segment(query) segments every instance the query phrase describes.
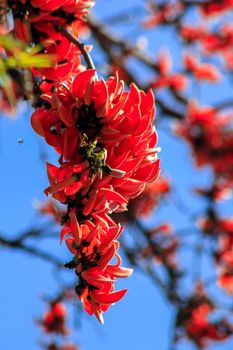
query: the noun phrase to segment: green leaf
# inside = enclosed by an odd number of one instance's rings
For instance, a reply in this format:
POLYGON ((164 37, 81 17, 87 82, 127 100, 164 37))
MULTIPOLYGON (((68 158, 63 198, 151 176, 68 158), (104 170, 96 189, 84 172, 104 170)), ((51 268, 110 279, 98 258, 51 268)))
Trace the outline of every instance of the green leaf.
POLYGON ((11 35, 7 34, 9 35, 0 35, 0 46, 5 49, 13 53, 14 53, 16 49, 26 50, 27 46, 24 42, 16 39, 11 35))
POLYGON ((8 68, 21 68, 25 69, 34 67, 37 68, 42 68, 51 67, 55 65, 55 56, 50 54, 38 53, 44 48, 41 44, 31 47, 27 45, 22 41, 16 39, 11 35, 0 35, 0 47, 10 52, 11 56, 5 59, 1 59, 0 64, 0 70, 5 70, 8 68))

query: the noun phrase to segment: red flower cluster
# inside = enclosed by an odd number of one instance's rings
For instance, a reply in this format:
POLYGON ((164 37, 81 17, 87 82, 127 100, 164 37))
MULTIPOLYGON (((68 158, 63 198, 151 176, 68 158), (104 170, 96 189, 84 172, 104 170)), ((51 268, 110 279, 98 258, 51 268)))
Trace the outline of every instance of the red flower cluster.
MULTIPOLYGON (((193 150, 193 153, 197 166, 210 165, 218 177, 222 178, 229 183, 232 184, 233 169, 233 135, 231 127, 231 117, 219 114, 213 107, 199 107, 196 102, 191 102, 189 106, 186 122, 177 126, 176 131, 179 135, 185 138, 190 144, 193 150)), ((231 188, 231 185, 227 186, 231 188)))
POLYGON ((227 225, 227 232, 219 237, 219 249, 216 254, 216 261, 219 268, 218 283, 220 287, 225 289, 228 293, 232 294, 233 292, 233 220, 232 218, 230 219, 225 219, 225 225, 227 225))
POLYGON ((20 76, 17 72, 10 72, 9 70, 9 78, 7 84, 7 86, 1 86, 0 89, 0 110, 6 113, 10 114, 14 114, 15 112, 16 104, 22 100, 23 99, 23 95, 22 82, 20 76), (11 78, 11 74, 12 76, 16 75, 18 76, 13 79, 11 78))
MULTIPOLYGON (((215 109, 209 107, 201 108, 194 103, 190 103, 186 124, 180 125, 177 129, 178 134, 185 138, 191 145, 197 166, 210 165, 214 173, 214 181, 211 188, 207 189, 197 189, 198 193, 208 199, 209 203, 213 203, 218 200, 226 199, 230 195, 232 190, 233 162, 233 135, 231 127, 231 118, 224 115, 219 115, 215 109)), ((215 241, 217 245, 215 256, 215 262, 218 268, 218 285, 226 290, 227 292, 232 293, 233 289, 233 275, 232 242, 233 227, 231 218, 221 219, 214 208, 214 205, 210 205, 205 218, 199 219, 198 223, 203 233, 207 235, 215 241)))
POLYGON ((193 295, 191 295, 184 306, 180 308, 177 318, 177 324, 180 334, 177 334, 177 339, 181 336, 185 335, 191 340, 200 348, 204 348, 212 341, 222 341, 228 338, 232 331, 232 328, 226 319, 221 319, 215 322, 211 322, 209 319, 211 314, 214 310, 214 305, 210 299, 206 295, 204 290, 202 286, 198 286, 198 287, 193 295))
POLYGON ((67 328, 65 324, 66 320, 65 318, 66 314, 66 310, 64 304, 60 302, 55 302, 48 305, 50 306, 50 310, 44 313, 42 320, 39 320, 39 323, 43 328, 46 333, 57 333, 62 335, 66 335, 69 333, 67 328))
POLYGON ((218 217, 214 211, 209 210, 208 217, 199 220, 199 225, 202 230, 207 234, 218 236, 223 235, 232 235, 233 233, 233 220, 230 218, 222 219, 218 218, 218 217))
POLYGON ((202 26, 201 25, 195 26, 188 24, 182 24, 179 29, 180 31, 180 36, 186 41, 190 43, 202 40, 202 39, 206 32, 206 29, 202 26))
POLYGON ((119 244, 116 240, 122 232, 122 228, 113 221, 109 215, 113 212, 124 212, 129 199, 137 196, 144 190, 146 182, 151 182, 158 176, 159 164, 156 147, 157 137, 152 123, 154 115, 154 100, 151 90, 146 94, 132 84, 129 92, 125 92, 123 82, 116 77, 112 77, 105 81, 96 79, 95 70, 87 70, 71 78, 65 83, 57 84, 53 92, 43 96, 46 106, 38 109, 32 114, 32 125, 35 131, 45 138, 48 144, 52 145, 60 155, 59 166, 47 164, 50 185, 46 192, 62 203, 67 205, 67 211, 62 220, 64 227, 61 232, 61 240, 68 235, 66 242, 70 252, 74 255, 73 260, 66 264, 66 268, 74 268, 79 279, 76 291, 86 310, 89 314, 95 314, 99 321, 103 322, 102 313, 108 309, 110 305, 121 299, 127 290, 114 292, 114 282, 116 277, 127 277, 132 273, 131 269, 124 269, 120 267, 121 260, 117 252, 119 244), (109 263, 115 255, 117 262, 114 266, 109 263))
POLYGON ((151 15, 143 21, 143 26, 146 28, 152 28, 156 26, 171 21, 169 20, 174 20, 175 17, 181 15, 184 9, 184 7, 182 1, 177 0, 176 2, 171 4, 167 3, 163 4, 157 4, 154 2, 149 2, 148 7, 148 9, 151 13, 151 15))
POLYGON ((233 67, 233 52, 232 48, 233 38, 233 27, 231 23, 224 23, 220 28, 218 31, 212 32, 207 32, 203 37, 201 43, 206 54, 220 54, 224 61, 227 69, 232 69, 233 67))
POLYGON ((206 217, 199 220, 199 226, 204 233, 209 235, 216 239, 217 239, 217 248, 214 255, 216 264, 218 268, 218 285, 223 288, 229 293, 233 293, 233 237, 233 218, 219 218, 215 212, 209 210, 209 215, 206 217))
POLYGON ((45 0, 47 1, 35 0, 30 1, 28 0, 8 0, 8 6, 12 9, 14 17, 20 19, 22 23, 27 21, 33 24, 38 23, 42 24, 43 23, 53 22, 57 24, 65 25, 70 23, 78 19, 82 19, 87 14, 90 7, 94 5, 95 1, 93 0, 45 0))
POLYGON ((52 89, 53 85, 55 81, 61 81, 68 77, 72 72, 74 74, 80 71, 80 50, 61 33, 61 28, 68 29, 74 26, 76 36, 79 32, 78 27, 81 31, 83 19, 90 7, 94 5, 94 1, 88 0, 68 0, 64 1, 60 0, 40 1, 36 0, 32 1, 24 0, 19 1, 9 0, 8 5, 12 11, 14 19, 14 33, 15 37, 29 44, 34 45, 40 44, 43 48, 42 52, 54 55, 55 63, 53 67, 40 69, 32 69, 33 76, 38 80, 37 94, 52 89))
POLYGON ((219 229, 219 234, 220 232, 218 243, 218 249, 215 255, 216 263, 219 268, 218 281, 218 285, 223 288, 229 293, 233 293, 233 218, 224 218, 217 221, 219 229))
POLYGON ((219 82, 220 78, 219 72, 218 71, 216 67, 210 64, 203 64, 199 63, 197 59, 195 57, 186 54, 184 57, 184 64, 186 67, 188 71, 190 71, 197 80, 205 81, 209 81, 210 82, 215 83, 219 82))
POLYGON ((102 312, 106 312, 110 305, 121 299, 125 294, 127 289, 115 292, 113 291, 115 278, 120 277, 128 277, 132 273, 132 269, 120 267, 121 259, 117 252, 119 244, 116 240, 123 230, 120 226, 111 226, 101 221, 93 223, 87 219, 83 225, 79 226, 76 216, 72 211, 69 215, 69 224, 65 225, 61 232, 61 240, 66 235, 71 233, 71 237, 66 238, 66 243, 70 251, 75 257, 68 263, 64 266, 70 268, 75 268, 79 278, 79 283, 76 288, 76 292, 82 302, 86 311, 92 316, 93 312, 100 322, 103 323, 102 312), (115 265, 110 265, 109 263, 115 255, 117 262, 115 265))
POLYGON ((151 87, 154 88, 170 88, 176 90, 182 90, 186 88, 187 84, 187 80, 185 76, 183 74, 179 73, 172 73, 171 70, 172 65, 170 56, 168 51, 161 51, 159 55, 156 64, 158 73, 158 77, 151 83, 151 87))
POLYGON ((218 1, 220 0, 215 0, 213 1, 208 1, 205 3, 199 5, 200 10, 203 15, 206 16, 218 16, 222 14, 223 12, 228 11, 233 9, 233 1, 231 0, 224 0, 218 1))
MULTIPOLYGON (((198 26, 194 26, 185 24, 180 26, 180 35, 186 42, 191 43, 199 43, 202 53, 206 55, 214 55, 218 54, 223 61, 227 69, 233 69, 233 52, 232 48, 233 38, 233 27, 231 23, 225 23, 219 26, 217 30, 215 29, 204 27, 200 25, 198 26)), ((213 65, 207 64, 202 65, 195 59, 190 55, 184 59, 184 63, 187 64, 187 68, 190 69, 197 78, 198 79, 206 79, 210 81, 215 82, 219 80, 219 74, 217 70, 213 65)))
POLYGON ((55 342, 55 337, 59 337, 59 340, 64 339, 69 335, 69 331, 66 324, 66 319, 67 311, 65 306, 62 300, 63 296, 57 300, 56 300, 49 303, 49 310, 45 312, 41 320, 38 321, 39 325, 41 326, 45 333, 53 336, 53 342, 48 344, 40 344, 47 350, 78 350, 78 348, 75 344, 67 343, 65 340, 63 345, 58 345, 56 341, 55 342))
POLYGON ((43 91, 50 90, 53 86, 53 82, 57 81, 61 81, 65 79, 72 73, 78 72, 80 69, 80 52, 78 48, 72 43, 62 34, 57 31, 51 23, 46 23, 42 25, 44 26, 35 25, 39 38, 39 42, 43 45, 45 54, 46 53, 52 54, 55 57, 56 61, 54 66, 50 68, 45 68, 41 69, 33 70, 33 74, 40 77, 41 81, 39 85, 39 89, 43 91))

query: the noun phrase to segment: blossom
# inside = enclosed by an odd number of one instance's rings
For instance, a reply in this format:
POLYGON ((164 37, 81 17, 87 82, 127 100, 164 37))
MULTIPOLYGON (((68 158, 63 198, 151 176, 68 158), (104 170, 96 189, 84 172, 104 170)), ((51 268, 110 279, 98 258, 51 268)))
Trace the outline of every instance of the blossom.
POLYGON ((209 81, 214 83, 219 82, 220 78, 220 75, 216 67, 210 64, 201 64, 195 57, 186 54, 184 57, 184 64, 188 70, 192 73, 197 80, 209 81))
POLYGON ((201 348, 206 347, 210 340, 219 341, 227 339, 229 335, 229 325, 223 321, 218 323, 209 323, 208 318, 209 315, 213 309, 208 303, 202 303, 193 309, 191 313, 191 318, 186 322, 187 332, 188 336, 201 348))
POLYGON ((148 6, 148 8, 151 13, 151 15, 143 21, 142 25, 146 28, 149 29, 161 24, 168 22, 169 22, 170 18, 174 20, 174 17, 178 16, 183 12, 184 8, 184 7, 181 1, 176 1, 175 3, 169 4, 160 5, 160 6, 155 3, 150 2, 148 6))
MULTIPOLYGON (((37 69, 31 69, 35 79, 40 84, 34 92, 41 94, 44 90, 44 82, 49 83, 52 90, 54 81, 61 81, 67 78, 71 74, 77 74, 82 68, 80 64, 80 52, 76 45, 68 40, 67 37, 59 32, 61 27, 65 30, 74 30, 77 37, 83 26, 82 23, 90 7, 94 5, 94 1, 88 0, 68 0, 64 1, 58 0, 40 1, 36 0, 32 1, 22 1, 9 0, 9 6, 12 11, 14 19, 14 36, 32 46, 41 45, 43 52, 52 54, 54 63, 53 67, 37 69)), ((38 105, 38 100, 34 105, 38 105)))
POLYGON ((62 335, 66 335, 69 333, 68 330, 65 325, 66 308, 62 302, 53 302, 49 304, 50 308, 50 309, 44 313, 42 320, 37 321, 39 322, 39 323, 43 328, 46 333, 58 333, 62 335))
POLYGON ((54 147, 60 156, 59 165, 47 164, 47 169, 50 185, 44 192, 65 205, 67 209, 61 220, 63 227, 61 231, 61 242, 65 237, 67 246, 73 256, 72 260, 64 265, 75 270, 80 282, 76 287, 76 292, 85 309, 90 315, 94 314, 101 323, 103 323, 103 313, 113 304, 122 298, 128 290, 114 291, 114 282, 117 277, 128 277, 133 270, 120 267, 121 259, 117 252, 119 245, 117 239, 120 235, 123 228, 115 223, 110 217, 111 213, 126 211, 129 200, 137 196, 144 190, 146 183, 153 182, 158 175, 159 166, 156 131, 152 123, 154 116, 154 100, 151 89, 147 94, 140 90, 132 83, 129 91, 124 91, 124 85, 117 75, 106 80, 97 80, 94 69, 84 71, 75 76, 71 76, 65 83, 56 83, 54 89, 41 96, 43 105, 34 112, 31 120, 34 130, 43 137, 50 145, 54 147), (117 261, 115 265, 109 264, 114 257, 117 261))
POLYGON ((193 42, 198 41, 202 39, 206 32, 206 30, 203 26, 199 25, 200 26, 195 26, 188 24, 181 24, 180 30, 180 34, 183 39, 189 42, 193 42))
POLYGON ((216 0, 212 1, 208 1, 205 3, 199 5, 199 8, 202 15, 207 16, 218 16, 222 14, 224 12, 233 8, 233 1, 231 0, 225 0, 217 1, 219 0, 216 0))
MULTIPOLYGON (((132 84, 129 92, 123 92, 123 82, 118 80, 118 76, 109 78, 106 83, 102 80, 97 82, 94 76, 94 70, 88 70, 79 74, 65 85, 61 84, 57 85, 52 95, 45 95, 46 107, 39 108, 32 114, 32 127, 51 145, 61 154, 61 160, 64 175, 70 173, 68 182, 64 184, 64 190, 73 183, 77 186, 81 185, 88 188, 110 187, 117 192, 127 200, 138 195, 143 191, 146 182, 151 182, 158 176, 159 164, 155 147, 157 140, 157 135, 152 123, 154 115, 154 100, 151 90, 146 94, 132 84), (83 172, 79 184, 72 173, 83 172), (83 170, 75 170, 77 163, 83 170), (91 165, 92 170, 84 169, 91 165)), ((52 190, 52 195, 57 191, 58 187, 52 190)))
POLYGON ((41 320, 38 321, 38 324, 42 327, 44 331, 53 341, 48 343, 41 343, 42 347, 47 350, 78 350, 79 348, 75 345, 69 342, 65 342, 65 337, 69 335, 69 331, 66 324, 67 320, 66 319, 67 311, 65 306, 63 302, 63 298, 66 297, 65 292, 63 296, 62 293, 58 298, 54 300, 49 302, 49 310, 45 312, 41 320), (56 337, 60 340, 58 343, 55 341, 56 337), (61 338, 64 342, 61 346, 61 338))
POLYGON ((190 296, 184 306, 180 308, 177 319, 177 325, 180 331, 195 343, 200 349, 207 347, 211 341, 222 341, 228 338, 232 331, 232 328, 230 324, 227 320, 223 318, 218 320, 214 322, 209 320, 209 316, 210 317, 215 308, 213 303, 209 297, 206 294, 205 290, 201 284, 197 284, 197 285, 194 291, 190 296))
POLYGON ((55 59, 55 63, 53 67, 38 69, 33 71, 34 75, 38 75, 41 79, 49 81, 61 81, 65 79, 72 73, 78 72, 79 66, 81 61, 80 58, 80 52, 78 48, 72 43, 63 35, 55 30, 51 24, 44 24, 42 28, 35 24, 35 29, 38 29, 38 34, 40 39, 39 42, 42 43, 44 49, 43 51, 52 55, 55 59))
POLYGON ((220 288, 222 288, 228 293, 232 295, 233 293, 233 266, 230 267, 232 268, 226 267, 224 267, 220 269, 218 274, 217 283, 220 288))
POLYGON ((232 181, 233 167, 233 159, 232 155, 233 135, 231 128, 231 116, 226 115, 222 115, 216 111, 213 107, 200 107, 195 101, 191 101, 188 107, 188 113, 187 111, 186 121, 176 127, 175 131, 189 142, 193 150, 193 153, 197 166, 210 165, 215 173, 222 178, 228 181, 232 181))
POLYGON ((67 247, 74 256, 72 260, 64 266, 68 268, 75 268, 77 274, 79 278, 79 282, 76 288, 76 292, 82 302, 86 311, 91 315, 94 313, 98 320, 103 324, 102 312, 106 311, 110 306, 121 299, 125 294, 127 289, 119 291, 114 291, 114 282, 116 277, 127 277, 131 275, 132 269, 120 267, 121 259, 117 252, 119 244, 116 240, 122 232, 123 228, 119 225, 110 226, 98 216, 95 223, 86 219, 85 224, 79 225, 75 213, 71 212, 69 215, 69 224, 66 223, 61 232, 61 241, 65 237, 69 236, 66 240, 67 247), (114 256, 118 262, 115 265, 109 264, 114 256))
POLYGON ((233 290, 233 248, 233 221, 232 217, 219 218, 215 212, 209 210, 209 216, 199 220, 199 225, 203 231, 207 234, 211 234, 213 237, 217 237, 217 245, 216 249, 214 253, 215 262, 217 266, 218 273, 217 282, 218 286, 224 289, 228 293, 232 294, 233 290))
POLYGON ((67 24, 73 21, 73 20, 83 18, 87 13, 89 8, 94 5, 94 0, 78 0, 80 1, 72 0, 50 0, 46 1, 36 0, 29 1, 23 0, 8 0, 8 4, 11 8, 15 17, 18 17, 22 19, 27 20, 31 23, 38 23, 49 22, 53 21, 62 25, 67 24))
POLYGON ((151 87, 154 88, 168 88, 166 87, 176 90, 183 90, 187 85, 187 80, 185 76, 183 74, 179 73, 173 73, 171 72, 172 64, 170 55, 168 51, 163 50, 159 53, 158 58, 156 64, 157 70, 159 75, 151 82, 151 87))

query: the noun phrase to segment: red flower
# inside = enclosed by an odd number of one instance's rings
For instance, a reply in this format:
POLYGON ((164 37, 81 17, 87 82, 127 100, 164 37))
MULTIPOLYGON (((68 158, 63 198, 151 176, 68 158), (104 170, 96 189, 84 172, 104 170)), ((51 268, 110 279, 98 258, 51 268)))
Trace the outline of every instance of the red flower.
POLYGON ((61 240, 69 234, 71 237, 66 238, 66 244, 72 254, 74 254, 73 260, 65 265, 68 268, 75 268, 76 272, 79 277, 79 283, 76 288, 77 293, 84 306, 84 308, 90 315, 94 314, 102 324, 103 322, 102 312, 106 311, 110 305, 115 303, 123 297, 127 290, 114 292, 114 282, 116 277, 127 277, 131 275, 132 269, 120 267, 121 260, 117 252, 119 244, 116 240, 122 232, 120 225, 109 226, 102 218, 97 217, 95 224, 88 220, 83 225, 79 225, 74 212, 69 213, 69 224, 65 224, 61 232, 61 240), (110 262, 115 255, 117 262, 115 265, 111 265, 110 262))
POLYGON ((197 59, 194 57, 190 55, 185 55, 184 58, 184 64, 189 71, 191 71, 194 76, 197 80, 204 80, 209 81, 215 83, 219 82, 220 78, 220 75, 216 67, 210 64, 203 64, 199 63, 197 59))
POLYGON ((171 57, 169 51, 165 50, 161 50, 159 53, 158 57, 157 62, 156 62, 159 73, 163 76, 167 75, 171 70, 172 66, 172 62, 171 57))
POLYGON ((233 7, 233 1, 231 0, 225 0, 217 1, 219 0, 215 0, 213 1, 208 1, 205 3, 199 5, 200 10, 203 15, 206 16, 218 16, 222 14, 225 11, 231 10, 233 7))
POLYGON ((38 109, 32 114, 32 124, 35 130, 51 145, 60 153, 59 166, 47 164, 48 174, 50 185, 45 192, 67 205, 67 212, 62 218, 63 228, 61 232, 61 240, 66 236, 66 243, 70 251, 74 256, 72 260, 64 266, 68 268, 74 268, 79 278, 79 283, 76 288, 76 292, 83 303, 84 308, 90 315, 94 313, 100 322, 103 322, 102 313, 108 309, 110 305, 121 299, 127 291, 114 291, 114 282, 117 277, 127 277, 132 273, 131 269, 125 269, 120 267, 121 260, 117 252, 119 244, 116 240, 122 232, 122 228, 116 225, 109 216, 112 212, 125 211, 129 199, 137 196, 143 191, 145 184, 153 181, 158 176, 159 166, 156 147, 157 136, 152 123, 154 115, 154 100, 151 90, 147 94, 137 89, 136 85, 131 85, 129 92, 124 92, 123 82, 118 80, 118 76, 109 78, 107 82, 95 80, 95 70, 87 70, 70 79, 64 84, 56 84, 54 91, 43 96, 46 106, 38 109), (116 257, 117 262, 114 266, 110 264, 112 257, 116 257))
POLYGON ((38 23, 49 22, 53 21, 57 24, 67 24, 76 19, 82 19, 87 13, 89 8, 94 5, 94 0, 55 0, 48 0, 44 1, 38 0, 27 1, 23 0, 8 0, 8 4, 11 8, 14 16, 21 18, 27 19, 31 23, 38 23))
POLYGON ((231 125, 232 117, 225 115, 220 115, 213 107, 199 107, 196 102, 191 101, 188 108, 186 123, 182 122, 176 129, 176 132, 187 140, 191 144, 197 166, 210 165, 217 174, 228 181, 232 181, 233 169, 233 135, 231 125))
POLYGON ((39 323, 43 328, 46 333, 58 333, 63 335, 67 335, 69 333, 65 325, 65 321, 66 311, 64 304, 60 302, 55 302, 50 304, 50 310, 44 313, 43 319, 38 321, 40 322, 39 323))
MULTIPOLYGON (((41 95, 45 88, 44 82, 46 82, 46 89, 50 85, 50 91, 53 87, 53 82, 62 81, 68 78, 70 74, 76 74, 82 70, 79 49, 64 36, 59 31, 59 25, 66 29, 72 24, 75 31, 75 35, 79 34, 78 27, 82 30, 83 17, 87 14, 89 8, 94 5, 94 1, 88 0, 68 0, 64 1, 58 0, 38 1, 40 0, 26 1, 23 0, 19 1, 11 0, 8 2, 14 17, 14 35, 18 38, 33 46, 40 44, 43 48, 43 52, 52 54, 54 59, 54 63, 53 67, 37 69, 31 69, 36 81, 39 81, 39 86, 36 90, 37 95, 41 95)), ((34 105, 40 105, 40 101, 35 101, 34 105)))
MULTIPOLYGON (((154 113, 154 102, 151 90, 147 95, 132 85, 129 92, 123 92, 123 83, 116 78, 109 78, 107 82, 94 80, 94 70, 89 70, 79 74, 68 86, 58 85, 51 97, 46 96, 46 102, 50 104, 51 109, 39 108, 32 114, 32 125, 39 134, 45 137, 47 142, 55 147, 58 152, 62 155, 62 159, 69 161, 72 159, 72 164, 77 164, 82 161, 83 170, 91 162, 96 169, 92 169, 93 177, 86 180, 95 188, 112 186, 114 190, 126 198, 134 197, 142 192, 146 182, 152 182, 158 175, 159 162, 156 158, 155 146, 157 139, 156 133, 152 125, 154 113), (102 145, 100 149, 98 143, 102 145)), ((64 163, 63 168, 70 169, 70 165, 64 163)), ((76 182, 73 176, 71 183, 76 182)))
POLYGON ((51 81, 62 81, 66 79, 71 73, 75 74, 79 71, 80 59, 80 53, 79 49, 60 33, 54 30, 52 24, 44 24, 42 28, 36 24, 34 29, 38 29, 40 37, 40 41, 44 48, 44 52, 53 55, 55 59, 55 64, 53 67, 34 70, 34 74, 39 75, 41 79, 45 79, 51 81))
POLYGON ((191 318, 187 321, 186 326, 188 336, 201 348, 206 347, 210 341, 221 341, 227 339, 229 336, 229 325, 224 323, 224 321, 214 324, 209 323, 208 318, 209 315, 213 309, 210 305, 205 303, 201 303, 200 305, 194 308, 191 314, 191 318))
POLYGON ((152 89, 153 88, 166 88, 168 87, 175 90, 181 90, 187 87, 187 79, 183 74, 177 73, 170 73, 172 65, 170 55, 168 51, 161 51, 159 55, 158 59, 156 63, 159 74, 154 80, 151 84, 152 89))
POLYGON ((187 24, 183 24, 180 28, 180 34, 183 39, 189 42, 197 41, 202 39, 205 34, 206 31, 205 28, 200 25, 195 27, 191 25, 187 24))
POLYGON ((217 283, 219 287, 224 289, 227 293, 232 294, 233 294, 233 266, 230 267, 232 268, 226 267, 224 267, 220 269, 217 281, 217 283))
POLYGON ((175 3, 162 5, 160 6, 155 3, 149 2, 149 3, 148 7, 152 14, 147 18, 143 21, 143 26, 146 28, 152 28, 163 23, 169 22, 170 18, 174 20, 174 18, 182 13, 184 9, 184 7, 181 1, 176 1, 175 3))
POLYGON ((214 310, 214 306, 211 300, 207 297, 202 285, 199 284, 196 289, 194 293, 188 298, 186 305, 181 308, 180 309, 177 320, 177 325, 179 329, 183 331, 184 335, 191 339, 199 348, 204 348, 208 346, 211 341, 222 341, 228 338, 232 331, 232 327, 227 320, 223 319, 213 322, 210 321, 209 318, 214 310))

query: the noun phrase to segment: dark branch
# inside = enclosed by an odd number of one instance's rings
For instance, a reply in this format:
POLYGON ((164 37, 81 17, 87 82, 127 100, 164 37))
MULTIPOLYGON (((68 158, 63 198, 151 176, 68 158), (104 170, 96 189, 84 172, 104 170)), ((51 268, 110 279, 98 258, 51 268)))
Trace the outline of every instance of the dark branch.
POLYGON ((90 69, 95 69, 95 66, 90 55, 89 54, 86 48, 84 43, 82 43, 71 34, 65 27, 61 26, 57 26, 57 29, 71 42, 78 47, 83 56, 84 59, 87 65, 87 68, 90 69))
POLYGON ((0 245, 10 248, 23 251, 41 259, 51 263, 55 265, 60 268, 64 266, 62 262, 57 258, 56 257, 51 255, 48 253, 36 248, 26 245, 21 241, 16 239, 17 240, 13 240, 7 239, 2 236, 0 236, 0 245))

